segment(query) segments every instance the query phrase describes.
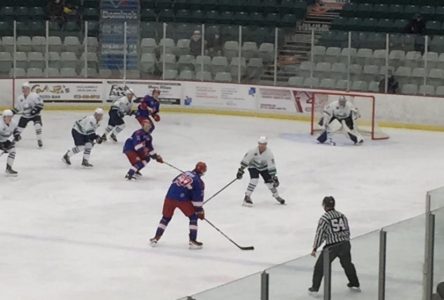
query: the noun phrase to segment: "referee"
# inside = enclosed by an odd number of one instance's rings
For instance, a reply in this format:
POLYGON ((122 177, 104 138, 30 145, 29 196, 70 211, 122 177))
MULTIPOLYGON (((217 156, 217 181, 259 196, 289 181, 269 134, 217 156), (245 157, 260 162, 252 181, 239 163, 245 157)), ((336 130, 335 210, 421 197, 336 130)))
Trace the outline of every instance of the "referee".
POLYGON ((360 284, 353 264, 351 258, 350 232, 346 216, 340 212, 335 210, 335 199, 331 196, 326 196, 323 200, 322 204, 326 213, 320 218, 317 229, 312 252, 311 255, 316 258, 316 251, 323 243, 325 240, 325 245, 322 252, 319 256, 315 265, 313 274, 312 285, 308 290, 313 293, 318 291, 320 287, 323 275, 323 251, 330 251, 330 263, 337 257, 339 257, 341 265, 344 270, 349 282, 346 286, 359 290, 360 284))

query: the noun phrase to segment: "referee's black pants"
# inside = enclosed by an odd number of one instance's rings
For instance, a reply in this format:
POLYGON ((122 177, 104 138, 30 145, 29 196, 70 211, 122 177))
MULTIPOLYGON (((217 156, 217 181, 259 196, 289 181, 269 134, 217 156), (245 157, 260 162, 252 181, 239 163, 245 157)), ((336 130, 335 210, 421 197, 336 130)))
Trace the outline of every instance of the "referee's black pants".
POLYGON ((337 257, 339 257, 341 266, 344 270, 349 282, 352 286, 359 287, 359 281, 357 276, 355 267, 351 259, 351 246, 349 241, 345 241, 347 242, 343 242, 329 246, 324 247, 323 251, 319 256, 315 265, 314 270, 312 284, 312 288, 315 290, 319 290, 321 283, 323 275, 323 257, 324 251, 330 251, 330 263, 337 257))

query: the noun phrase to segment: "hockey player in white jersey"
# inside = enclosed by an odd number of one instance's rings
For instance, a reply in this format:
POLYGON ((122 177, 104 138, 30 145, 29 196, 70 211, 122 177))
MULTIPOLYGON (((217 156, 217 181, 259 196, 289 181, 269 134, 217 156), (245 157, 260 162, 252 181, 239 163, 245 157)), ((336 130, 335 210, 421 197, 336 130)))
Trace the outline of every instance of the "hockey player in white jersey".
POLYGON ((83 117, 82 119, 76 121, 72 129, 72 134, 74 141, 75 147, 74 147, 66 152, 62 159, 67 165, 71 165, 70 157, 78 153, 83 151, 83 155, 82 166, 87 167, 94 167, 89 161, 90 155, 95 141, 100 138, 96 133, 96 129, 100 126, 100 121, 102 120, 104 112, 102 108, 97 108, 93 115, 83 117))
POLYGON ((331 134, 340 130, 344 131, 349 138, 356 144, 362 144, 364 141, 361 135, 356 129, 355 122, 360 116, 358 109, 350 102, 343 96, 336 101, 332 102, 325 107, 323 111, 323 116, 320 122, 320 124, 323 128, 322 132, 317 139, 318 143, 323 143, 327 142, 333 145, 335 145, 331 138, 331 134))
POLYGON ((113 141, 117 142, 117 136, 125 127, 125 123, 123 119, 125 115, 131 115, 134 113, 132 109, 133 100, 135 97, 134 91, 130 89, 127 89, 124 96, 114 101, 111 106, 109 112, 109 118, 108 125, 105 130, 105 132, 97 142, 100 143, 107 140, 107 135, 111 134, 110 137, 113 141))
POLYGON ((12 111, 16 114, 21 114, 18 125, 18 129, 20 133, 26 128, 27 125, 31 120, 34 124, 38 146, 39 148, 43 147, 42 136, 42 119, 40 113, 44 106, 43 101, 39 95, 31 91, 31 87, 29 83, 25 82, 22 86, 22 94, 18 98, 16 102, 15 107, 12 111))
POLYGON ((258 139, 258 146, 247 152, 241 162, 241 165, 236 175, 237 179, 242 179, 244 173, 244 169, 247 167, 250 175, 250 181, 244 199, 243 205, 252 207, 253 203, 251 199, 251 195, 258 184, 260 174, 266 185, 272 193, 273 197, 281 204, 285 204, 285 200, 280 197, 277 190, 279 183, 278 177, 276 175, 277 172, 273 153, 271 151, 267 146, 267 138, 263 136, 258 139))
POLYGON ((16 151, 15 146, 15 142, 20 140, 20 133, 18 129, 17 124, 13 119, 13 112, 10 110, 4 110, 2 114, 2 118, 0 120, 0 152, 8 154, 6 168, 6 174, 10 176, 16 176, 17 172, 14 170, 12 168, 15 159, 16 151))

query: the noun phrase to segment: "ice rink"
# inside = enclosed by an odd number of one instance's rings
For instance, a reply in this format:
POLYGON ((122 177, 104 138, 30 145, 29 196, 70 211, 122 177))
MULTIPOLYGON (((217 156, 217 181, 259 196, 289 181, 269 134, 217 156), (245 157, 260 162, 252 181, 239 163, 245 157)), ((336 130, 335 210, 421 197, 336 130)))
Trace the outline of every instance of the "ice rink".
MULTIPOLYGON (((348 215, 353 237, 424 212, 425 191, 444 185, 443 133, 384 129, 392 137, 386 141, 367 141, 361 146, 353 146, 341 136, 336 136, 337 146, 318 145, 308 133, 309 124, 302 122, 238 117, 164 113, 154 133, 154 145, 165 161, 187 170, 192 169, 198 160, 207 162, 208 171, 204 178, 207 198, 234 178, 240 161, 247 150, 254 147, 260 134, 268 136, 270 149, 274 152, 281 184, 279 191, 288 204, 279 206, 262 182, 253 194, 254 208, 241 206, 248 179, 247 175, 205 205, 207 218, 242 245, 254 245, 255 251, 240 251, 205 223, 200 223, 198 239, 204 243, 203 250, 193 251, 188 249, 188 219, 177 211, 157 248, 151 248, 147 240, 153 236, 161 216, 163 198, 177 171, 165 165, 152 162, 141 172, 145 175, 139 180, 130 182, 123 179, 130 165, 122 152, 123 141, 138 127, 135 119, 126 118, 127 128, 119 135, 120 143, 109 142, 94 147, 90 160, 94 169, 80 168, 81 155, 74 156, 70 167, 63 164, 60 157, 73 145, 70 131, 74 121, 89 112, 50 112, 44 112, 44 149, 37 149, 33 127, 28 126, 18 147, 15 168, 20 174, 15 178, 0 176, 0 298, 11 300, 99 300, 140 300, 145 299, 172 300, 225 283, 310 252, 317 222, 323 211, 320 204, 324 195, 333 195, 337 201, 337 209, 348 215)), ((298 280, 298 284, 309 287, 312 279, 308 275, 305 281, 298 280)), ((0 167, 2 172, 6 162, 6 154, 0 157, 0 167)), ((97 133, 102 134, 106 125, 107 115, 97 133)))

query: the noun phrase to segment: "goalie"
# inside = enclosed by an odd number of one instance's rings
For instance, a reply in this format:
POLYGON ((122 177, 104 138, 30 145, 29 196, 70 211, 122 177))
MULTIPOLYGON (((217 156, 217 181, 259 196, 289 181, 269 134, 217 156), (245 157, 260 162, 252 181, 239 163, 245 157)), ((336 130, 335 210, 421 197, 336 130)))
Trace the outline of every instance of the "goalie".
POLYGON ((336 101, 330 103, 324 108, 322 117, 319 123, 323 128, 322 132, 317 139, 318 142, 322 144, 328 141, 329 144, 335 145, 331 138, 331 134, 342 130, 355 144, 362 144, 364 140, 356 128, 355 122, 360 116, 358 109, 343 96, 336 101))

